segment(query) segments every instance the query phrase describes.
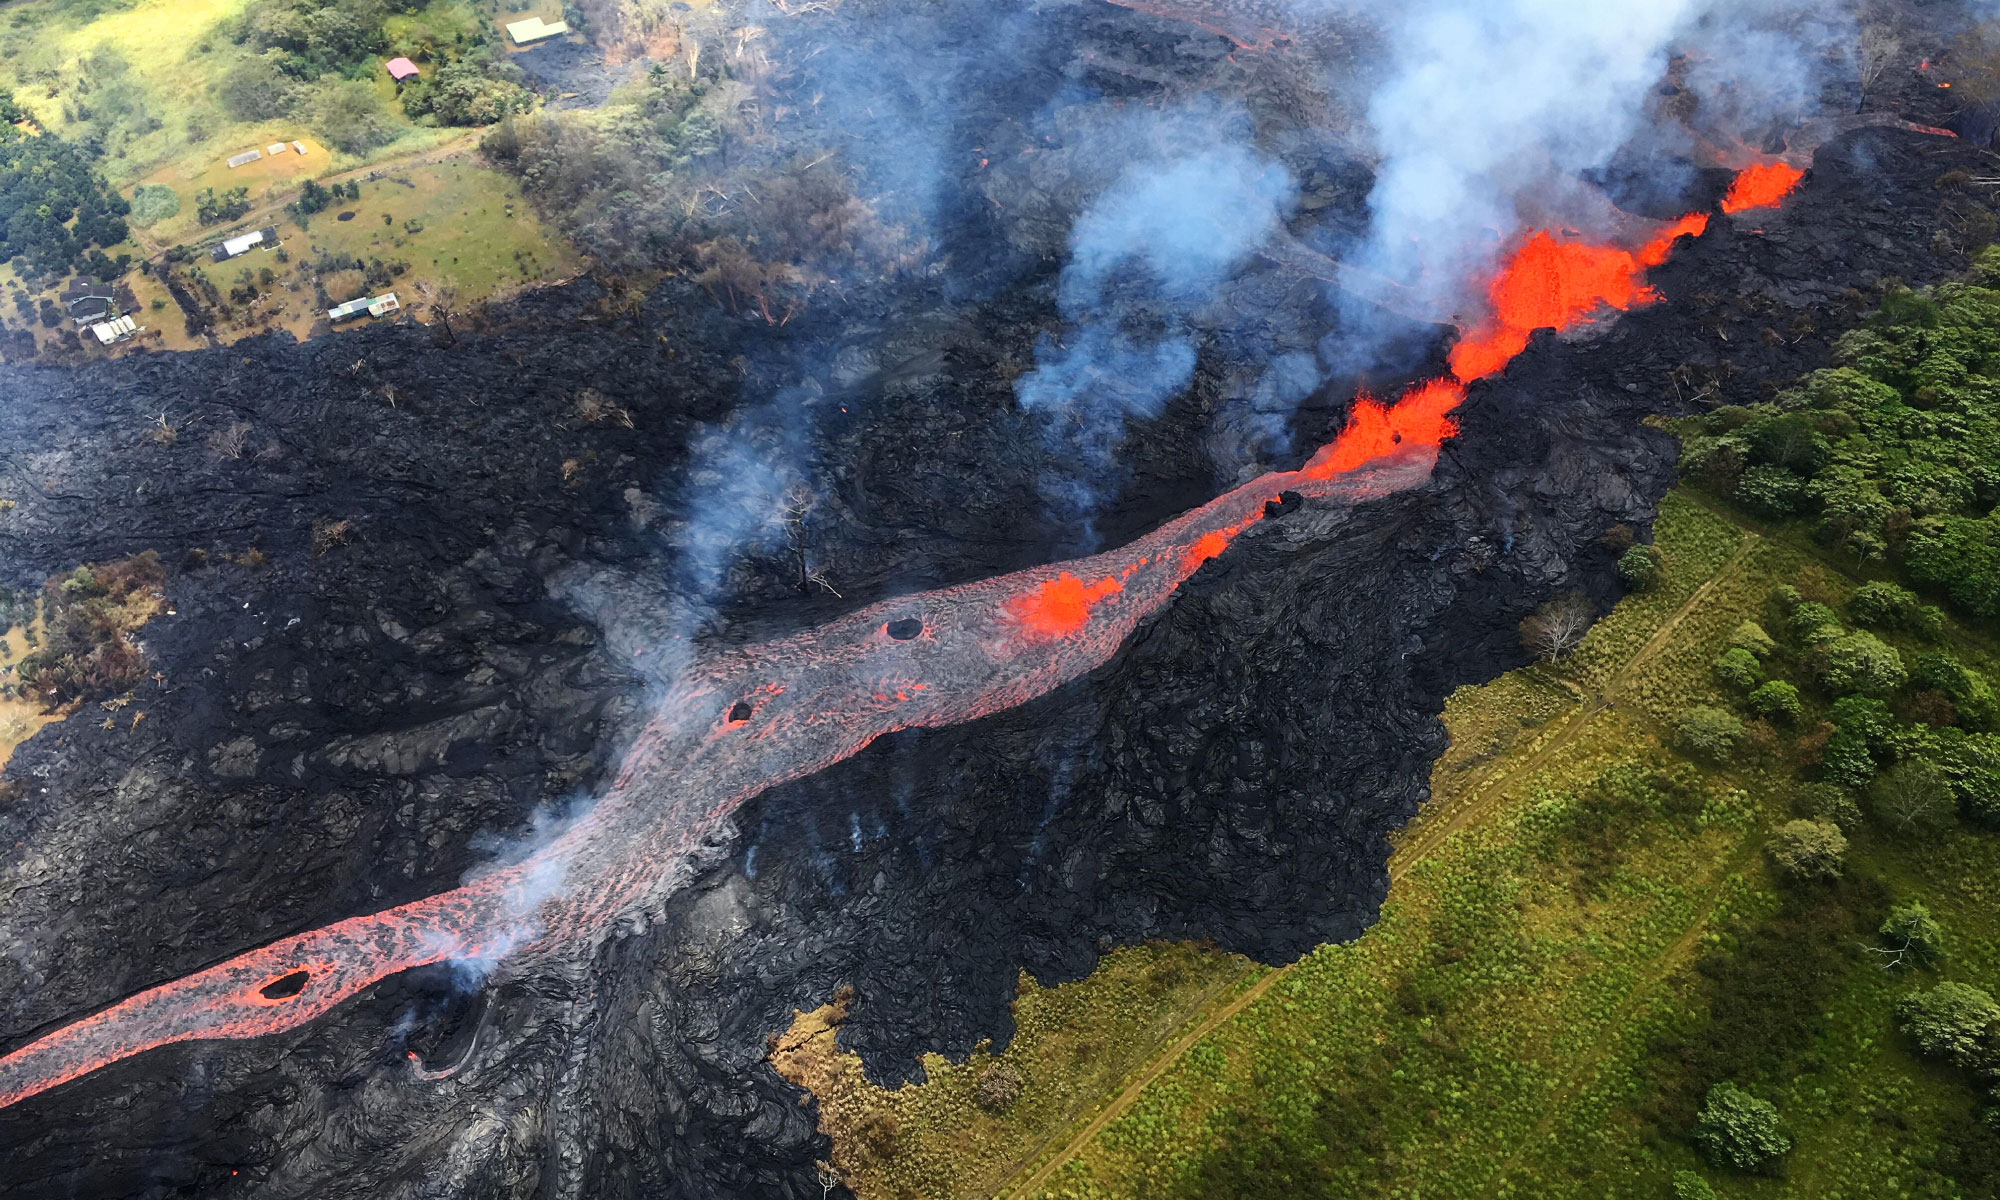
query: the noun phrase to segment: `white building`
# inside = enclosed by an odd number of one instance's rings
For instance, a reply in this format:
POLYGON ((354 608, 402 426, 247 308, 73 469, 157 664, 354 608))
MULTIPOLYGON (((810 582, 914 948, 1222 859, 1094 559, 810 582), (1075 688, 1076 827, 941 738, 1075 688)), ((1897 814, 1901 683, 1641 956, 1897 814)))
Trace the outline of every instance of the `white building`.
POLYGON ((134 319, 131 315, 123 315, 112 320, 91 326, 91 331, 103 345, 110 345, 132 336, 139 330, 134 319))
POLYGON ((328 310, 327 315, 330 321, 338 322, 365 313, 370 316, 380 316, 392 314, 400 310, 399 298, 392 292, 379 297, 363 297, 343 303, 328 310))
POLYGON ((510 37, 517 46, 525 46, 569 33, 569 26, 564 21, 546 22, 537 16, 506 24, 506 28, 510 37))

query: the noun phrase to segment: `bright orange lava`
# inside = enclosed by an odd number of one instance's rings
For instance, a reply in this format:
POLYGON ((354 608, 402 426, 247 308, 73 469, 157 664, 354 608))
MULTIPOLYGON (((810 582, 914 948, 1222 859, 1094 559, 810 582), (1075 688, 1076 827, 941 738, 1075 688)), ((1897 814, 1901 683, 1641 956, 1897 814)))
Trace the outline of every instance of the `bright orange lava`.
MULTIPOLYGON (((1641 279, 1646 264, 1633 252, 1616 247, 1557 240, 1546 231, 1535 231, 1516 249, 1489 287, 1490 319, 1487 327, 1462 339, 1451 351, 1450 362, 1454 375, 1467 381, 1495 374, 1526 346, 1530 332, 1539 328, 1569 329, 1604 307, 1623 311, 1654 298, 1641 279)), ((1689 220, 1685 217, 1673 227, 1679 229, 1689 220)), ((1655 251, 1650 242, 1644 252, 1655 251)))
POLYGON ((1115 578, 1105 577, 1087 584, 1077 576, 1065 571, 1016 598, 1008 608, 1024 632, 1033 638, 1054 638, 1067 636, 1081 630, 1089 619, 1091 607, 1105 598, 1122 590, 1122 584, 1115 578))
POLYGON ((1750 166, 1739 173, 1722 201, 1722 208, 1725 213, 1735 213, 1751 209, 1778 206, 1803 177, 1804 171, 1782 162, 1750 166))
POLYGON ((1435 379, 1417 385, 1404 393, 1393 407, 1385 407, 1367 395, 1357 398, 1344 428, 1334 443, 1322 448, 1300 471, 1308 479, 1325 479, 1354 469, 1367 462, 1412 447, 1435 447, 1457 432, 1457 425, 1448 416, 1464 398, 1464 385, 1453 379, 1435 379))

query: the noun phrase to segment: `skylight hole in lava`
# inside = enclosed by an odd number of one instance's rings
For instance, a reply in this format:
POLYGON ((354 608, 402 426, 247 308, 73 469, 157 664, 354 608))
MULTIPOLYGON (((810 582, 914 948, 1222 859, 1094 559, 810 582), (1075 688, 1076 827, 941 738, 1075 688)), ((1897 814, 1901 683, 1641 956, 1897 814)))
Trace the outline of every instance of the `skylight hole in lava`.
POLYGON ((919 636, 924 630, 923 622, 916 618, 903 618, 885 623, 884 631, 888 637, 898 640, 910 640, 919 636))
POLYGON ((739 701, 732 706, 727 715, 727 720, 733 724, 739 724, 747 722, 752 714, 752 708, 748 701, 739 701))
POLYGON ((267 983, 259 990, 259 994, 267 1000, 282 1001, 291 999, 302 993, 310 978, 310 973, 302 969, 280 976, 267 983))

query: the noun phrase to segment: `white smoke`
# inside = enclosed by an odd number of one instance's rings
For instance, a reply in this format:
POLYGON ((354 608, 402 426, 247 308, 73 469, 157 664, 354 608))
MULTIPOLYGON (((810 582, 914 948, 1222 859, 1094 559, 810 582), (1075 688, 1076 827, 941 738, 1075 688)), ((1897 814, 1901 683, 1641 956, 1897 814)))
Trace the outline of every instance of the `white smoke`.
POLYGON ((1454 312, 1466 305, 1469 284, 1485 277, 1505 246, 1528 225, 1560 221, 1601 235, 1614 216, 1604 198, 1582 178, 1608 164, 1649 118, 1646 104, 1675 54, 1689 55, 1687 82, 1707 117, 1740 135, 1772 122, 1799 119, 1852 44, 1853 26, 1837 7, 1716 0, 1399 0, 1369 4, 1396 65, 1366 108, 1380 162, 1371 201, 1372 227, 1362 256, 1367 265, 1409 285, 1433 311, 1454 312))

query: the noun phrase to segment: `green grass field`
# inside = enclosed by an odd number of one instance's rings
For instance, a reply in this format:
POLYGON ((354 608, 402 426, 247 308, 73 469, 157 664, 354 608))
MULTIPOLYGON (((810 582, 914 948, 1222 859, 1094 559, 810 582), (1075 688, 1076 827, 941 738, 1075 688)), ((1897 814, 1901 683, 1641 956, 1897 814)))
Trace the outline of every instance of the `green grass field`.
MULTIPOLYGON (((1660 584, 1621 603, 1571 658, 1460 691, 1447 705, 1452 746, 1433 771, 1435 799, 1401 841, 1381 922, 1353 944, 1325 947, 1275 973, 1184 947, 1119 952, 1088 980, 1047 991, 1023 985, 1021 1033, 1002 1055, 931 1066, 931 1083, 884 1093, 806 1019, 792 1033, 814 1065, 779 1064, 818 1090, 842 1174, 862 1197, 1618 1197, 1667 1199, 1675 1171, 1697 1171, 1723 1196, 1840 1198, 1977 1195, 1944 1173, 1963 1139, 1978 1102, 1966 1078, 1911 1056, 1893 1026, 1895 998, 1937 978, 2000 984, 2000 838, 1956 824, 1922 845, 1867 829, 1855 833, 1845 882, 1813 891, 1779 885, 1762 850, 1772 827, 1793 816, 1796 748, 1790 731, 1724 770, 1696 770, 1666 747, 1665 722, 1689 703, 1723 699, 1709 667, 1741 620, 1763 619, 1778 584, 1837 600, 1852 583, 1805 550, 1755 533, 1676 492, 1664 504, 1656 541, 1668 564, 1660 584), (1773 1174, 1737 1175, 1708 1168, 1687 1140, 1692 1106, 1718 1070, 1777 1105, 1797 1144, 1773 1174), (1925 902, 1953 939, 1942 971, 1889 974, 1867 949, 1886 902, 1925 902), (970 1097, 997 1062, 1021 1083, 1015 1106, 990 1113, 970 1097), (1174 985, 1148 990, 1150 964, 1173 954, 1174 985), (1161 1049, 1201 1027, 1204 1011, 1215 1026, 1176 1056, 1161 1049), (1089 1093, 1050 1103, 1065 1087, 1089 1093)), ((1950 631, 1959 655, 1992 672, 1991 644, 1964 629, 1950 631)))

